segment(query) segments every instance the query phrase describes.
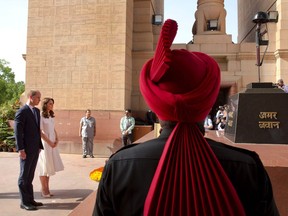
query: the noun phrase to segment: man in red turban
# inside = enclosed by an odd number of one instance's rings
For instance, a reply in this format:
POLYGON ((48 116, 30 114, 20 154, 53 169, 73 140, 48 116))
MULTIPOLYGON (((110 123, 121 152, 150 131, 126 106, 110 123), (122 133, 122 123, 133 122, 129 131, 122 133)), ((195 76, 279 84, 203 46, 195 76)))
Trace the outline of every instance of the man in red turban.
POLYGON ((198 122, 203 121, 214 104, 220 88, 220 70, 214 59, 203 53, 184 50, 171 50, 170 48, 177 32, 177 23, 173 20, 167 20, 163 26, 154 57, 143 66, 140 77, 140 87, 142 94, 151 110, 156 113, 160 120, 162 131, 158 138, 139 144, 131 145, 120 150, 110 158, 105 167, 99 186, 93 215, 138 215, 157 216, 161 215, 198 216, 208 216, 279 215, 277 208, 274 202, 271 184, 268 176, 257 154, 246 150, 228 146, 211 140, 205 139, 198 122))

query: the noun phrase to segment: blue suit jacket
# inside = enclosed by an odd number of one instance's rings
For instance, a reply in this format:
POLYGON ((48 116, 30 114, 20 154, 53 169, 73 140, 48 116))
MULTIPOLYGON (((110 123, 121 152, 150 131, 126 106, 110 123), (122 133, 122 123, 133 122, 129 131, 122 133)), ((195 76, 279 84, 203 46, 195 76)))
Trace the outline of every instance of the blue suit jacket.
POLYGON ((41 140, 40 127, 40 112, 38 108, 36 108, 37 118, 38 122, 37 123, 33 113, 30 108, 26 103, 25 105, 18 110, 15 116, 14 130, 15 134, 16 144, 17 151, 24 149, 26 153, 39 153, 39 149, 43 149, 43 145, 41 140))

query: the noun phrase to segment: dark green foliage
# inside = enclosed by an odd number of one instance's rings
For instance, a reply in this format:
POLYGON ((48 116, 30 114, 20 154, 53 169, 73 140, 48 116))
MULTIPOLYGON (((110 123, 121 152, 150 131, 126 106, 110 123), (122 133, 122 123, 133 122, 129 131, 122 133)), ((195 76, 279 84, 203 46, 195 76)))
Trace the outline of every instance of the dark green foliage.
POLYGON ((20 105, 19 101, 20 95, 25 91, 25 86, 23 81, 19 82, 15 82, 15 75, 11 68, 8 65, 10 64, 6 61, 0 58, 0 150, 10 149, 15 147, 15 141, 13 138, 14 133, 13 130, 8 123, 8 120, 13 120, 16 112, 20 105))
POLYGON ((9 64, 8 62, 2 59, 0 59, 0 106, 4 103, 11 101, 13 101, 13 103, 17 100, 19 100, 20 95, 24 92, 25 88, 24 82, 23 81, 17 82, 15 82, 15 75, 11 68, 8 66, 9 64))

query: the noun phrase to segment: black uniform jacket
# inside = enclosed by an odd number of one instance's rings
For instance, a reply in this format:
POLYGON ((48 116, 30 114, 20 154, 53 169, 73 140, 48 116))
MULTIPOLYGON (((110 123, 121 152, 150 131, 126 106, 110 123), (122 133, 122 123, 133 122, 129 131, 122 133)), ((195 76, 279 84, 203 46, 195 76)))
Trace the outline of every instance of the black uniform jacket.
MULTIPOLYGON (((140 144, 130 145, 121 149, 110 158, 105 167, 98 189, 95 206, 93 214, 98 216, 102 215, 109 216, 117 215, 126 216, 138 216, 143 215, 143 209, 146 196, 160 157, 167 139, 172 131, 168 129, 164 129, 159 137, 140 144)), ((230 146, 208 139, 206 139, 235 188, 243 205, 246 212, 247 216, 278 216, 279 214, 274 201, 271 183, 267 174, 257 154, 254 152, 230 146)))

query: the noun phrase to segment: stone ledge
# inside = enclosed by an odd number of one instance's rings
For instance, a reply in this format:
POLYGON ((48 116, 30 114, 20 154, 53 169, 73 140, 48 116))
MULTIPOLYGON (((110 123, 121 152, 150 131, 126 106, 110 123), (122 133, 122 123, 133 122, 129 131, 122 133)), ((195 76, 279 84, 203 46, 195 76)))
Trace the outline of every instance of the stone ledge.
POLYGON ((94 191, 81 203, 67 216, 73 216, 88 215, 92 215, 94 207, 96 196, 96 191, 94 191))

